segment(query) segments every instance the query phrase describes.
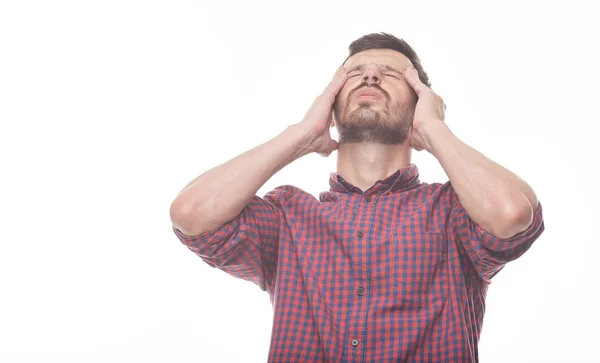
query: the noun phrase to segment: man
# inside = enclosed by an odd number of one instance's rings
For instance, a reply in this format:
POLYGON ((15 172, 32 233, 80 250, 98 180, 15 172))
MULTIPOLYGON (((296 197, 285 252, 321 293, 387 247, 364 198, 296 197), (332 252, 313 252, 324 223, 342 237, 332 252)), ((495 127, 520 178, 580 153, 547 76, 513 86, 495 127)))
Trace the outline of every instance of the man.
POLYGON ((429 87, 429 80, 415 52, 402 39, 384 33, 367 35, 350 44, 350 55, 300 123, 293 124, 275 138, 197 177, 177 196, 171 207, 172 228, 180 240, 209 264, 237 277, 252 281, 268 292, 275 311, 269 362, 478 362, 477 346, 482 325, 487 287, 491 279, 506 263, 522 255, 544 230, 541 207, 532 189, 523 180, 459 140, 444 123, 444 102, 429 87), (319 200, 294 186, 280 186, 261 198, 254 194, 272 175, 296 159, 311 152, 327 155, 338 149, 337 172, 330 175, 330 191, 321 193, 319 200), (444 184, 420 183, 417 167, 411 163, 411 149, 426 150, 438 159, 450 179, 444 184), (339 142, 330 139, 329 126, 337 126, 339 142))

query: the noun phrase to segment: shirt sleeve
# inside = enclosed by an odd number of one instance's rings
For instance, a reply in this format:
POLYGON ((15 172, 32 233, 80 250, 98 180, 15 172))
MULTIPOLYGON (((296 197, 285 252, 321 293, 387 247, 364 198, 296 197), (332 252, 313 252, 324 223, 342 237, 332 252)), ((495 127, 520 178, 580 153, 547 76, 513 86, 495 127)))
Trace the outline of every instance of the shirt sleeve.
POLYGON ((477 272, 483 280, 489 283, 492 277, 496 275, 507 263, 518 258, 526 252, 545 229, 542 212, 542 205, 538 202, 531 225, 524 231, 510 238, 499 238, 486 231, 471 219, 458 199, 455 192, 451 187, 453 206, 450 213, 450 229, 451 237, 458 246, 459 250, 471 261, 477 272))
POLYGON ((275 280, 279 244, 283 214, 279 201, 284 192, 281 187, 269 192, 263 199, 255 195, 250 203, 232 220, 209 232, 193 236, 186 235, 173 226, 173 230, 181 242, 213 268, 218 268, 235 277, 250 281, 256 284, 263 290, 271 291, 275 280))

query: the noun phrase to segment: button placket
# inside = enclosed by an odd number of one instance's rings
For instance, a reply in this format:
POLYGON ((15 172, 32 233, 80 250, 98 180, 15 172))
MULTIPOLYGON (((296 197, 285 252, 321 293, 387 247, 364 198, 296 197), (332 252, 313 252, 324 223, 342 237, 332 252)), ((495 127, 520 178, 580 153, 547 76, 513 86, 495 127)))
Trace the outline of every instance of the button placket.
MULTIPOLYGON (((368 230, 368 225, 369 217, 373 212, 373 205, 362 204, 358 209, 365 213, 364 218, 356 225, 357 229, 355 232, 356 237, 359 241, 356 247, 368 252, 369 247, 365 240, 367 239, 366 234, 368 230), (361 228, 367 228, 364 230, 361 228)), ((364 295, 367 293, 364 285, 366 276, 361 273, 361 277, 357 279, 362 286, 354 286, 354 292, 356 293, 358 306, 363 306, 366 302, 364 295)), ((359 268, 361 272, 368 271, 369 262, 365 260, 360 260, 359 268)), ((359 354, 360 351, 358 347, 360 343, 359 339, 351 339, 350 342, 351 347, 357 349, 355 354, 359 354)), ((365 203, 370 203, 373 199, 373 195, 365 195, 364 198, 365 203)), ((355 329, 352 329, 355 333, 361 330, 357 320, 355 329)), ((361 310, 366 311, 365 309, 361 308, 361 310)))

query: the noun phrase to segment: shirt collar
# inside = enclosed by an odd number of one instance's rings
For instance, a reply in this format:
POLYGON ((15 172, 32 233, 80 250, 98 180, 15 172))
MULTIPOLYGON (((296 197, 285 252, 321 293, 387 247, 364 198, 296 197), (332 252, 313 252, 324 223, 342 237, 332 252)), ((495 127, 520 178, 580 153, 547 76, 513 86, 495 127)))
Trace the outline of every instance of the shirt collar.
MULTIPOLYGON (((392 193, 401 192, 405 190, 411 189, 420 184, 418 167, 414 164, 410 164, 410 165, 400 169, 391 175, 383 179, 378 181, 372 186, 368 190, 373 193, 378 194, 382 194, 386 192, 392 193)), ((362 194, 363 191, 346 180, 336 172, 332 172, 329 177, 330 191, 350 194, 353 193, 362 194)))

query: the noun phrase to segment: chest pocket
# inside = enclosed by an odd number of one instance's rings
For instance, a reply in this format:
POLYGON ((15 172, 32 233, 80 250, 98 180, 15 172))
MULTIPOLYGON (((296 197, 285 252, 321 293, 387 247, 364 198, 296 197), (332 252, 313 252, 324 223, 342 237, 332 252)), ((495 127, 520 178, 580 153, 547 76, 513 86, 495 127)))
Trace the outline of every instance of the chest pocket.
POLYGON ((412 309, 419 309, 429 305, 447 296, 447 245, 445 235, 431 232, 419 233, 407 231, 396 231, 388 236, 385 249, 388 255, 386 259, 389 263, 387 287, 393 289, 389 292, 401 308, 412 309))

